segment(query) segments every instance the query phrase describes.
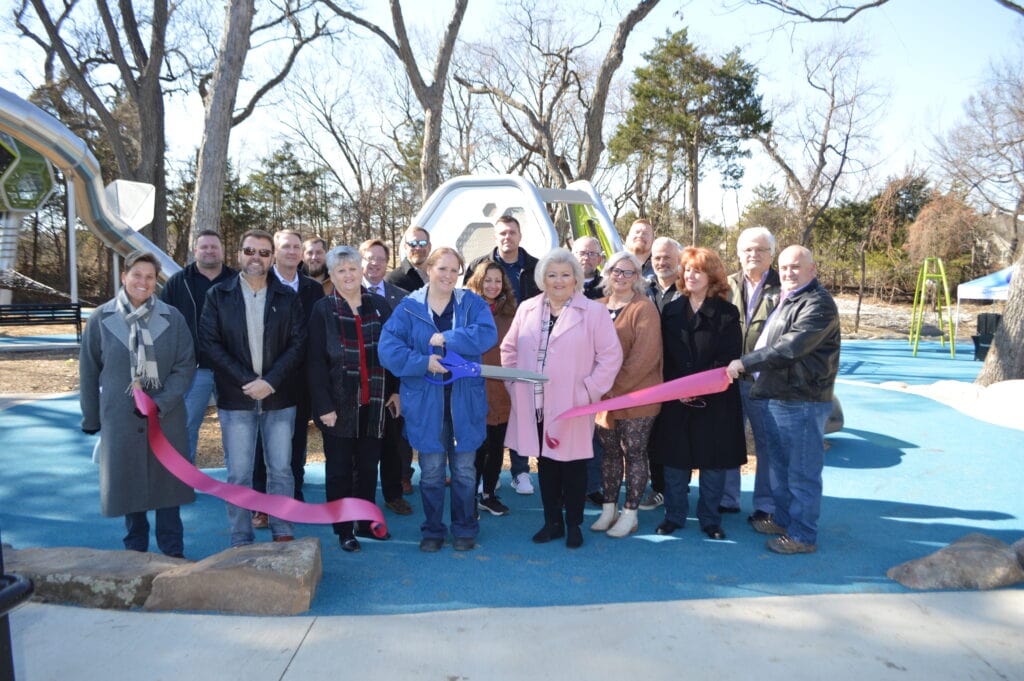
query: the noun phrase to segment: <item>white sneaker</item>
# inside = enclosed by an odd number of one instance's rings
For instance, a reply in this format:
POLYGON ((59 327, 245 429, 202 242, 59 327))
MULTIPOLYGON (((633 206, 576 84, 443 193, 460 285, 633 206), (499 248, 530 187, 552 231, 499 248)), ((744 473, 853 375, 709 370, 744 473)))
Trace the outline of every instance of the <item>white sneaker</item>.
POLYGON ((532 482, 528 473, 524 472, 519 474, 512 479, 512 486, 515 492, 522 495, 530 495, 534 493, 534 489, 532 482))

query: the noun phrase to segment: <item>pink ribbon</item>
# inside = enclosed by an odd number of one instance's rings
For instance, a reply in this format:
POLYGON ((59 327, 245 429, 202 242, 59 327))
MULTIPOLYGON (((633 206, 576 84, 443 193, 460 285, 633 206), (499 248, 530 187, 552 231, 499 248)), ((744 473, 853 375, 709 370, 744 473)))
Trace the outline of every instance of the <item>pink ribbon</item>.
MULTIPOLYGON (((572 408, 561 413, 553 420, 559 420, 594 414, 601 412, 642 406, 669 401, 675 399, 683 399, 722 392, 726 390, 731 382, 724 368, 718 368, 687 376, 626 394, 587 405, 572 408)), ((551 448, 557 448, 559 440, 545 433, 546 444, 551 448)))
POLYGON ((201 492, 217 497, 244 509, 263 512, 275 517, 292 522, 310 524, 326 524, 364 520, 371 521, 371 529, 377 537, 386 537, 387 529, 381 510, 373 503, 359 498, 346 498, 322 504, 303 503, 286 496, 260 493, 246 487, 221 482, 201 472, 181 456, 162 432, 155 403, 146 393, 137 387, 132 390, 137 409, 148 418, 148 442, 159 462, 173 475, 184 483, 201 492))

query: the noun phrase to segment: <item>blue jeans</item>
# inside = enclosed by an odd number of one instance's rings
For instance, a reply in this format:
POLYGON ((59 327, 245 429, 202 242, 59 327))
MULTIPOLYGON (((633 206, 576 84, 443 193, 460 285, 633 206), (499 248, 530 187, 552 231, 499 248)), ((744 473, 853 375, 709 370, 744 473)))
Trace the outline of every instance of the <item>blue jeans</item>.
MULTIPOLYGON (((183 527, 178 506, 155 509, 156 538, 158 547, 163 554, 175 557, 183 557, 183 527)), ((150 526, 145 511, 125 514, 125 524, 127 532, 123 540, 125 549, 142 552, 148 552, 150 526)))
MULTIPOLYGON (((291 445, 296 407, 290 407, 271 411, 217 409, 221 427, 225 462, 229 483, 249 488, 252 484, 252 480, 257 432, 262 436, 267 470, 267 492, 291 498, 295 489, 290 465, 292 449, 291 445)), ((227 510, 231 532, 231 546, 250 544, 254 541, 251 511, 227 503, 227 510)), ((292 524, 270 516, 269 522, 273 537, 293 534, 292 524)))
MULTIPOLYGON (((726 469, 701 469, 699 473, 699 497, 697 507, 697 517, 702 529, 721 525, 721 514, 717 511, 722 502, 722 496, 726 478, 726 469)), ((691 470, 681 469, 669 466, 664 466, 665 484, 664 496, 665 520, 684 527, 689 508, 688 499, 689 483, 691 479, 691 470)))
POLYGON ((775 523, 786 529, 790 537, 804 544, 816 544, 822 492, 822 474, 824 462, 824 428, 832 408, 831 402, 817 402, 768 400, 766 437, 771 469, 774 476, 775 523))
POLYGON ((475 538, 479 532, 479 523, 475 517, 476 497, 476 451, 455 452, 454 448, 453 431, 450 413, 446 413, 442 434, 442 441, 446 446, 446 451, 437 453, 419 453, 421 499, 425 516, 421 529, 422 538, 446 539, 447 528, 443 521, 443 514, 445 498, 445 470, 447 462, 451 473, 451 531, 455 538, 475 538))
POLYGON ((214 390, 214 378, 212 369, 197 368, 191 385, 184 397, 187 416, 187 426, 189 447, 188 458, 191 463, 195 462, 199 432, 212 394, 214 390))
MULTIPOLYGON (((766 439, 767 400, 750 398, 750 391, 753 385, 752 381, 742 380, 739 384, 744 417, 750 423, 755 445, 757 459, 753 495, 753 510, 774 514, 774 502, 772 491, 774 484, 772 480, 770 461, 766 439)), ((739 508, 741 478, 739 468, 727 470, 725 486, 722 502, 723 506, 739 508)))

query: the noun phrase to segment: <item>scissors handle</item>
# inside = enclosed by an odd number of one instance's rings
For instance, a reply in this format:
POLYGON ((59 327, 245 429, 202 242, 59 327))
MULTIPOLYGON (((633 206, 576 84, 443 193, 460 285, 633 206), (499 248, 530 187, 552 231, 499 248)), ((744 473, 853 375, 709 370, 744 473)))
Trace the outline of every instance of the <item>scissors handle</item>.
POLYGON ((447 351, 445 356, 439 360, 442 365, 449 370, 450 376, 445 379, 437 379, 427 376, 423 379, 428 382, 437 385, 447 385, 461 378, 478 377, 481 375, 480 364, 466 360, 456 353, 451 351, 447 351))

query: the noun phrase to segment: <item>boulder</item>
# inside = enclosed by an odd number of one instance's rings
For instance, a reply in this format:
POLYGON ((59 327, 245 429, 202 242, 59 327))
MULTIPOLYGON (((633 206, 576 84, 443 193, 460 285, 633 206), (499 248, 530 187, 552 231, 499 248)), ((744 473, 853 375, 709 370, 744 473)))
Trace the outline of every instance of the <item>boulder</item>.
POLYGON ((1024 568, 1024 539, 1020 539, 1012 545, 1012 549, 1015 551, 1018 561, 1022 568, 1024 568))
POLYGON ((200 561, 163 572, 153 582, 152 590, 144 606, 147 610, 213 611, 254 615, 289 615, 303 613, 309 609, 322 575, 320 543, 318 538, 304 538, 292 542, 255 544, 233 548, 200 561))
POLYGON ((1019 550, 997 539, 978 533, 972 533, 927 556, 890 568, 887 573, 888 577, 911 589, 992 589, 1024 582, 1024 569, 1019 559, 1019 550))
POLYGON ((12 550, 4 547, 4 567, 6 572, 31 578, 34 584, 33 600, 100 608, 121 609, 141 607, 149 595, 154 578, 165 570, 187 565, 189 561, 156 554, 122 550, 114 551, 74 547, 39 548, 12 550))

